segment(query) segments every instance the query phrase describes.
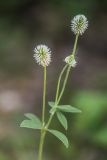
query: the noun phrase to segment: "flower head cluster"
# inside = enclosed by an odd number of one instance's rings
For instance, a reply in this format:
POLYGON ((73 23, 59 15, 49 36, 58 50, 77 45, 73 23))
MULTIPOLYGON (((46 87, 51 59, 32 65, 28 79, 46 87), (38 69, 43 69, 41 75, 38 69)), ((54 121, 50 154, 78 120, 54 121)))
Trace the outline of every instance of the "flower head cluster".
POLYGON ((49 65, 51 61, 51 52, 50 48, 49 48, 45 45, 37 45, 39 46, 35 47, 34 52, 35 52, 34 57, 37 63, 42 66, 44 67, 49 65))
POLYGON ((75 67, 77 63, 73 55, 69 55, 71 56, 67 56, 64 61, 69 65, 73 67, 75 67))
POLYGON ((87 18, 83 15, 79 15, 75 16, 71 22, 71 28, 75 35, 76 34, 82 35, 88 27, 88 23, 87 18))

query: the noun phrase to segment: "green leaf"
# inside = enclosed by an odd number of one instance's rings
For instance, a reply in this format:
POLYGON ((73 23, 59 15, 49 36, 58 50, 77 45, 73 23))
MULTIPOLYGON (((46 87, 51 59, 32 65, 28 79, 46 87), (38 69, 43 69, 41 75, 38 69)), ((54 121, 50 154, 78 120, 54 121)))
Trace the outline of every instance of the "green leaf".
POLYGON ((50 107, 54 107, 55 105, 55 103, 53 102, 48 102, 48 103, 50 107))
POLYGON ((56 109, 57 108, 57 104, 56 106, 54 102, 48 102, 48 103, 51 108, 49 112, 50 113, 52 114, 56 109))
POLYGON ((67 149, 69 147, 69 143, 67 137, 62 133, 56 130, 54 130, 48 129, 49 132, 55 136, 61 141, 62 141, 62 142, 66 147, 67 149))
POLYGON ((27 118, 27 120, 23 120, 21 124, 20 123, 20 127, 28 128, 35 129, 41 129, 42 125, 41 122, 38 117, 33 114, 29 113, 26 113, 25 115, 28 119, 29 117, 29 121, 27 118))
POLYGON ((65 114, 64 116, 61 112, 57 112, 57 117, 60 122, 65 129, 67 130, 68 126, 66 116, 65 118, 65 114))
POLYGON ((73 113, 81 113, 81 110, 76 108, 69 105, 60 105, 57 107, 60 111, 64 112, 73 113))
MULTIPOLYGON (((49 106, 55 108, 56 108, 63 112, 76 113, 81 113, 81 110, 77 108, 73 107, 69 105, 57 105, 56 107, 54 102, 48 102, 49 106)), ((51 109, 50 114, 53 110, 55 109, 51 109)))
POLYGON ((20 123, 20 127, 26 128, 37 129, 41 129, 41 126, 37 125, 34 121, 28 120, 23 120, 21 124, 20 123))
POLYGON ((40 119, 35 115, 31 113, 27 113, 23 115, 25 115, 25 116, 35 122, 37 123, 35 124, 42 125, 40 119))

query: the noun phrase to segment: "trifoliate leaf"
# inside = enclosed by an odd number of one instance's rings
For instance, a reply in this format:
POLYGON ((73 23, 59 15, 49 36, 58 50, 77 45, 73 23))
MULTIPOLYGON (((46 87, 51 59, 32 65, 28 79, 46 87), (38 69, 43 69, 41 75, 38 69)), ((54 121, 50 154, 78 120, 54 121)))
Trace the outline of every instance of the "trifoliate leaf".
POLYGON ((57 112, 57 117, 60 122, 65 129, 67 130, 68 126, 66 117, 65 116, 65 115, 60 112, 57 112))
POLYGON ((29 117, 29 121, 27 118, 27 120, 23 120, 21 124, 20 123, 20 127, 28 128, 35 129, 41 129, 42 125, 41 122, 38 117, 33 114, 29 113, 26 113, 25 115, 28 119, 29 117))
POLYGON ((60 105, 57 107, 60 111, 64 112, 73 113, 81 113, 81 110, 76 108, 69 105, 60 105))
POLYGON ((54 130, 48 129, 49 132, 55 136, 61 141, 62 141, 62 142, 66 147, 67 149, 69 145, 69 143, 67 137, 62 133, 56 130, 54 130))

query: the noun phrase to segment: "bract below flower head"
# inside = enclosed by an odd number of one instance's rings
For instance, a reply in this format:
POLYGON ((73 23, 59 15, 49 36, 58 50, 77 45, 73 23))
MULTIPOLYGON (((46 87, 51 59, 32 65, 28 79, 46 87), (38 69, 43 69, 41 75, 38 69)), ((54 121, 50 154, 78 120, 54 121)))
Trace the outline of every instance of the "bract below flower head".
POLYGON ((49 65, 51 61, 51 52, 50 48, 49 48, 45 45, 39 45, 35 47, 34 52, 35 52, 34 57, 37 63, 42 66, 44 67, 49 65))
POLYGON ((87 18, 83 15, 80 14, 80 15, 75 16, 71 22, 71 28, 74 33, 74 34, 78 34, 81 35, 85 32, 88 27, 88 22, 87 18))
POLYGON ((71 56, 67 56, 64 61, 69 65, 73 67, 76 67, 77 62, 76 61, 73 55, 69 55, 71 56))

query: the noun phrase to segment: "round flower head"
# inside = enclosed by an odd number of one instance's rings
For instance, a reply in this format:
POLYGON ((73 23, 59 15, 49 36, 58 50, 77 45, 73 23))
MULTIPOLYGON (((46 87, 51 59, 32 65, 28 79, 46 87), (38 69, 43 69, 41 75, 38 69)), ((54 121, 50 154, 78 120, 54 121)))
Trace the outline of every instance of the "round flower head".
POLYGON ((51 61, 51 52, 50 48, 49 48, 45 45, 37 45, 39 46, 35 47, 34 52, 35 52, 34 57, 37 63, 42 66, 44 67, 49 65, 51 61))
POLYGON ((67 56, 64 61, 68 64, 73 67, 75 67, 77 63, 73 55, 69 55, 71 56, 67 56))
POLYGON ((71 28, 75 35, 76 34, 82 35, 88 27, 88 23, 87 18, 83 15, 79 15, 75 16, 71 22, 71 28))

